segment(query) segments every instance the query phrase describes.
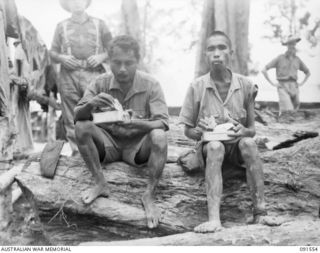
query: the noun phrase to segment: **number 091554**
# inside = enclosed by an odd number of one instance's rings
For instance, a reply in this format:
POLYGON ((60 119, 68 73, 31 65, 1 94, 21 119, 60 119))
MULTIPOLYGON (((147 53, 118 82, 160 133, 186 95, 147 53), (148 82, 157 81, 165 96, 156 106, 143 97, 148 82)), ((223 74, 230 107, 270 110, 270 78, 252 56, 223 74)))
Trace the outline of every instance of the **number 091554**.
POLYGON ((314 246, 302 246, 298 249, 302 252, 318 252, 318 247, 314 246))

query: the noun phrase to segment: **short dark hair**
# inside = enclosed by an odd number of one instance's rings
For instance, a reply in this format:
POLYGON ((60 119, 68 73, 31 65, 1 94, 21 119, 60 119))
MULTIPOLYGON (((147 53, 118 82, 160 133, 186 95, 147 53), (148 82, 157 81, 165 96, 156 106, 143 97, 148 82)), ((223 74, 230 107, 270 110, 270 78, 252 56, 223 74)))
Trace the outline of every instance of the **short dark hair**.
POLYGON ((232 43, 228 35, 222 31, 216 30, 217 31, 213 31, 207 38, 208 39, 213 36, 220 36, 225 37, 230 48, 231 50, 232 48, 232 43))
POLYGON ((140 60, 140 47, 138 41, 131 36, 127 35, 119 35, 121 36, 116 36, 110 43, 108 53, 109 53, 109 57, 112 58, 114 52, 113 52, 115 47, 118 47, 125 51, 133 50, 135 56, 138 61, 140 60))

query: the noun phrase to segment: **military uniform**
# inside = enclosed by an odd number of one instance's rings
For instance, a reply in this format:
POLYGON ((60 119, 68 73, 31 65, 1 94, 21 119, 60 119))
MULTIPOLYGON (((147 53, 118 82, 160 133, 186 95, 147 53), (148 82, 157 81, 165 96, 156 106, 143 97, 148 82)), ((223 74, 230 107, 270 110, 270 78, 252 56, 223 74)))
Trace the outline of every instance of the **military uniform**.
POLYGON ((298 70, 303 71, 306 75, 309 74, 309 70, 307 67, 298 56, 294 55, 291 57, 286 53, 281 55, 280 55, 274 59, 268 64, 266 66, 266 70, 274 68, 276 69, 276 77, 279 83, 278 91, 280 111, 288 111, 293 110, 298 108, 300 104, 299 95, 299 87, 297 81, 298 76, 297 75, 298 70))
POLYGON ((101 65, 96 68, 90 68, 87 62, 87 60, 90 56, 100 54, 107 51, 108 45, 112 37, 105 23, 101 20, 88 15, 82 23, 72 17, 62 22, 57 25, 54 37, 52 44, 51 51, 58 53, 58 54, 73 55, 79 62, 80 67, 75 70, 70 70, 61 65, 61 68, 59 78, 59 91, 61 96, 62 106, 62 114, 67 134, 67 138, 73 151, 77 150, 74 129, 74 108, 83 95, 85 90, 90 82, 100 74, 104 72, 103 66, 101 65))

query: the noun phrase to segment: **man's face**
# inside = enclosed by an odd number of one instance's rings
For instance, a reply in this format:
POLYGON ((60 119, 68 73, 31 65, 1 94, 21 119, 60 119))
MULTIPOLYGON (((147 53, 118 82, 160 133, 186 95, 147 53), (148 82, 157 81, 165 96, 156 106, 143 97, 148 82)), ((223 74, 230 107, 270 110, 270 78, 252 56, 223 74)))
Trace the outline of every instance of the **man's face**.
POLYGON ((212 36, 207 39, 206 56, 207 62, 209 65, 211 71, 216 70, 220 70, 230 66, 231 61, 231 57, 233 52, 229 45, 227 39, 223 36, 219 35, 215 35, 213 36, 212 36))
POLYGON ((72 13, 81 13, 85 11, 87 3, 87 1, 83 0, 69 0, 68 2, 69 8, 72 13))
POLYGON ((290 42, 292 43, 288 43, 287 46, 289 52, 293 54, 296 52, 296 42, 290 42))
POLYGON ((111 70, 114 75, 116 80, 120 83, 129 83, 133 81, 137 69, 138 63, 138 62, 137 58, 136 58, 133 50, 130 50, 126 51, 118 47, 113 48, 113 53, 111 58, 110 65, 111 70))

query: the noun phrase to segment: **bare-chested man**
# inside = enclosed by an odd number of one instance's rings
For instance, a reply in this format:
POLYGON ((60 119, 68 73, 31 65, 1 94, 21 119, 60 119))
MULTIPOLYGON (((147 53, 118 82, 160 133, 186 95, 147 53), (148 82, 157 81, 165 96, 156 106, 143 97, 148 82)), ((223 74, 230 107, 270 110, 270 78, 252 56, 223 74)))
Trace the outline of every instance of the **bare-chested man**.
POLYGON ((203 233, 219 231, 222 227, 220 217, 220 205, 223 187, 223 182, 222 171, 226 168, 246 171, 247 181, 251 191, 253 203, 253 210, 254 222, 259 222, 266 214, 264 196, 264 185, 262 165, 261 161, 259 157, 257 147, 252 137, 255 135, 254 116, 254 102, 257 92, 257 87, 250 82, 246 77, 233 73, 230 69, 231 58, 233 53, 231 42, 228 36, 220 31, 215 31, 208 37, 206 47, 206 58, 210 68, 210 72, 194 81, 189 88, 180 114, 180 120, 185 126, 185 135, 190 138, 199 141, 201 140, 203 132, 209 128, 207 118, 214 117, 217 124, 232 122, 234 132, 229 135, 234 139, 226 141, 216 141, 204 142, 200 147, 205 163, 205 176, 209 221, 195 227, 194 231, 203 233))
POLYGON ((111 42, 109 50, 110 64, 112 74, 105 74, 97 78, 89 87, 75 109, 76 133, 76 138, 79 150, 94 178, 96 186, 83 194, 83 201, 88 204, 100 196, 108 197, 109 193, 108 184, 102 172, 102 164, 121 160, 136 167, 147 166, 150 171, 147 189, 141 199, 145 209, 149 229, 158 226, 160 214, 154 203, 155 189, 161 176, 167 157, 167 139, 166 132, 168 128, 168 110, 160 84, 148 74, 137 70, 140 55, 138 42, 131 37, 123 35, 117 37, 111 42), (115 98, 122 104, 124 109, 132 109, 137 118, 124 123, 101 125, 97 126, 91 120, 91 113, 97 108, 111 106, 115 98))

